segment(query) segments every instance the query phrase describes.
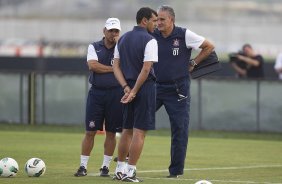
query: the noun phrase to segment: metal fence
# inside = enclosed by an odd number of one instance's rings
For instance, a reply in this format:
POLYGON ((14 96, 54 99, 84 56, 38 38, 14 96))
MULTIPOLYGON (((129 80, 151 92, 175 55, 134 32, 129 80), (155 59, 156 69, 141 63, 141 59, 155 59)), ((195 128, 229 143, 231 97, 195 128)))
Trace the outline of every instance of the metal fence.
MULTIPOLYGON (((190 125, 190 129, 213 130, 243 131, 272 132, 282 132, 282 103, 281 99, 282 89, 282 82, 275 80, 249 80, 227 79, 212 79, 191 80, 191 94, 192 100, 191 104, 190 125)), ((88 89, 88 76, 85 74, 78 74, 34 73, 29 74, 25 73, 0 73, 0 122, 8 122, 20 124, 83 124, 84 120, 85 106, 86 97, 88 89)), ((157 128, 169 128, 169 119, 163 107, 157 113, 157 128)))

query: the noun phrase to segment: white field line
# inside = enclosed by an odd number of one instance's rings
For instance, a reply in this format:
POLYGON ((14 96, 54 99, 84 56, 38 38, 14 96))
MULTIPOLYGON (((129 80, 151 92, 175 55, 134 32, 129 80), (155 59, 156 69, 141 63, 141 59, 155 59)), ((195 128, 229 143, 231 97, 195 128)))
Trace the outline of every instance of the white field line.
MULTIPOLYGON (((230 167, 219 167, 203 168, 188 168, 183 170, 188 171, 197 171, 214 170, 233 170, 244 169, 248 169, 265 168, 271 168, 282 167, 282 165, 256 165, 254 166, 246 166, 230 167)), ((138 173, 153 173, 164 172, 168 172, 168 170, 166 169, 164 170, 151 170, 139 171, 138 169, 138 173)))
MULTIPOLYGON (((252 166, 248 166, 230 167, 220 167, 202 168, 191 168, 183 169, 186 171, 198 171, 217 170, 233 170, 248 169, 267 168, 275 168, 282 167, 282 165, 256 165, 252 166)), ((231 183, 235 183, 254 184, 282 184, 282 183, 261 182, 251 181, 230 180, 220 180, 212 179, 211 182, 231 183)), ((196 181, 201 179, 193 179, 177 178, 166 178, 146 177, 142 177, 142 179, 162 180, 181 181, 196 181)), ((137 173, 153 173, 168 172, 167 168, 162 170, 138 170, 137 173)), ((89 173, 88 176, 99 176, 99 173, 89 173)), ((111 173, 112 175, 114 174, 112 173, 111 173)))
MULTIPOLYGON (((212 179, 208 181, 213 182, 222 183, 226 184, 227 183, 232 183, 249 184, 282 184, 282 183, 278 183, 264 182, 249 181, 233 180, 220 180, 212 179)), ((178 181, 193 181, 195 182, 200 180, 202 179, 190 179, 180 178, 182 177, 178 178, 161 178, 145 177, 141 177, 141 179, 158 180, 168 180, 177 182, 178 181)))

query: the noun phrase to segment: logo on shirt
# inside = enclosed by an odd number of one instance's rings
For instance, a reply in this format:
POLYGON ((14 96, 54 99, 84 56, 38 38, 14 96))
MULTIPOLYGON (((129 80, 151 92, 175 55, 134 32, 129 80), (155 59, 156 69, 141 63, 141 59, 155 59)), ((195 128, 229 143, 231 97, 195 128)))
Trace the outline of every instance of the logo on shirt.
POLYGON ((177 56, 179 53, 179 40, 178 39, 174 39, 173 41, 173 45, 172 52, 173 56, 177 56))
POLYGON ((96 52, 101 52, 101 50, 96 50, 96 52))
POLYGON ((179 47, 179 40, 178 39, 174 39, 173 42, 173 46, 175 47, 179 47))

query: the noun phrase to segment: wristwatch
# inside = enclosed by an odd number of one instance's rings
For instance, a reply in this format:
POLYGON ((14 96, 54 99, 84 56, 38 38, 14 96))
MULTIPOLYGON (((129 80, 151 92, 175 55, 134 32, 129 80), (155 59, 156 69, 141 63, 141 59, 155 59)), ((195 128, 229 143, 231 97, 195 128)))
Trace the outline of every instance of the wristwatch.
POLYGON ((197 64, 194 59, 191 59, 189 62, 189 64, 193 67, 195 67, 197 64))

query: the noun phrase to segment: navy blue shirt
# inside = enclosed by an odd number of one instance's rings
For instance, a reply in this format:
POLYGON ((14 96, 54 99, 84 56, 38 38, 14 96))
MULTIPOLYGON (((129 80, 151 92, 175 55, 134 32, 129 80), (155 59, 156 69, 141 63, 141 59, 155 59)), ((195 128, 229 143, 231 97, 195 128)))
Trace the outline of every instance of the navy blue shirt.
POLYGON ((261 55, 257 55, 257 56, 251 58, 256 60, 259 61, 259 66, 246 66, 250 68, 247 69, 247 76, 250 78, 262 78, 264 77, 264 73, 263 69, 264 61, 263 57, 261 55))
MULTIPOLYGON (((119 52, 120 66, 126 80, 137 80, 139 74, 142 69, 144 61, 144 54, 147 43, 151 40, 155 38, 154 37, 148 33, 146 29, 139 26, 135 26, 132 31, 130 31, 124 34, 119 40, 117 47, 119 52)), ((150 74, 151 77, 154 76, 153 68, 152 67, 150 74)))
MULTIPOLYGON (((113 72, 105 73, 96 73, 92 71, 89 78, 89 82, 95 87, 108 88, 120 86, 118 82, 115 77, 113 72)), ((95 50, 98 57, 98 62, 104 65, 108 66, 112 66, 113 62, 114 52, 114 47, 109 49, 104 45, 104 39, 100 40, 102 41, 95 42, 91 44, 93 45, 95 50)))
POLYGON ((178 79, 185 77, 189 77, 189 70, 188 72, 189 62, 190 58, 192 49, 191 48, 187 48, 185 40, 185 36, 186 30, 185 28, 177 27, 175 26, 171 35, 166 38, 163 37, 159 30, 155 30, 153 34, 158 43, 158 52, 159 62, 154 64, 154 68, 158 83, 159 82, 171 82, 178 79))

